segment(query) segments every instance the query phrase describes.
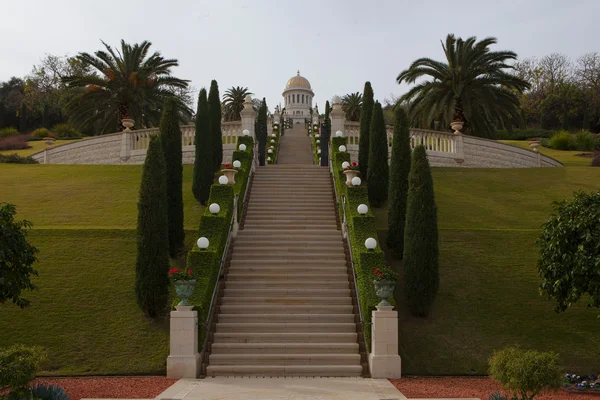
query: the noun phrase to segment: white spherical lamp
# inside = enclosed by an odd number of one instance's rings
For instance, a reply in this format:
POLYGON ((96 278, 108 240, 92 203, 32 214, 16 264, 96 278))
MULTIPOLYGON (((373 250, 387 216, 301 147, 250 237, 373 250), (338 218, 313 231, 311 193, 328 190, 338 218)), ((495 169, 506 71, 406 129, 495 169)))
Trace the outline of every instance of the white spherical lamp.
POLYGON ((368 206, 364 204, 360 204, 357 208, 357 212, 361 215, 366 215, 368 212, 368 206))
POLYGON ((276 134, 274 133, 272 133, 271 137, 276 137, 276 134))
POLYGON ((269 161, 272 161, 271 157, 269 157, 268 156, 267 161, 271 162, 269 161))
POLYGON ((242 151, 246 151, 247 148, 245 144, 244 145, 243 143, 239 145, 239 150, 242 151))
POLYGON ((243 135, 245 136, 249 136, 250 134, 249 130, 248 129, 244 129, 243 131, 243 135))
POLYGON ((335 134, 336 136, 337 137, 343 137, 343 132, 339 130, 338 131, 337 130, 335 134))
POLYGON ((353 186, 360 186, 362 182, 360 177, 354 177, 351 182, 353 186))
POLYGON ((209 211, 210 213, 215 215, 219 213, 220 211, 220 207, 217 203, 213 203, 209 205, 209 211))
POLYGON ((370 251, 376 250, 375 249, 377 245, 377 241, 373 238, 370 237, 365 240, 365 247, 370 251))
POLYGON ((275 143, 275 140, 273 139, 271 139, 270 143, 275 143))
POLYGON ((346 152, 347 149, 345 145, 340 145, 338 149, 341 152, 346 152))
POLYGON ((320 136, 318 133, 316 134, 315 135, 316 138, 320 138, 320 136))
POLYGON ((316 153, 321 154, 321 149, 318 149, 318 152, 316 153))
POLYGON ((273 150, 272 149, 268 149, 268 153, 271 154, 273 153, 273 150))
POLYGON ((343 169, 345 169, 350 166, 350 163, 346 161, 344 161, 341 166, 342 166, 343 169))
POLYGON ((316 142, 318 144, 320 144, 320 140, 317 139, 316 142))
POLYGON ((200 237, 197 241, 197 246, 202 250, 204 250, 208 248, 209 246, 209 240, 205 237, 200 237))
POLYGON ((219 185, 220 184, 224 185, 228 184, 229 180, 228 179, 225 175, 223 175, 218 178, 219 185))
POLYGON ((241 162, 239 160, 235 160, 233 163, 233 167, 236 168, 241 168, 241 162))

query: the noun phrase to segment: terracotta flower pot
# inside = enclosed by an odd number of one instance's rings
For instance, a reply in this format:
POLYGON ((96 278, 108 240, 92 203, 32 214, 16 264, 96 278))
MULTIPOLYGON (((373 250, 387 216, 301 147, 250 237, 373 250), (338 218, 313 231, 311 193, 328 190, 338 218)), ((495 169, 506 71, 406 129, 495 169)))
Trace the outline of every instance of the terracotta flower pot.
POLYGON ((226 176, 228 180, 228 184, 232 185, 235 184, 235 175, 239 172, 235 169, 222 169, 221 172, 226 176))
POLYGON ((176 305, 181 306, 190 306, 188 300, 192 295, 194 291, 196 283, 196 280, 182 280, 180 281, 174 281, 175 288, 177 296, 182 300, 176 305))
POLYGON ((352 181, 352 179, 356 177, 360 177, 360 171, 356 170, 344 170, 343 173, 344 173, 346 177, 346 181, 345 183, 348 187, 352 187, 353 186, 352 181))
POLYGON ((392 306, 386 299, 390 298, 393 294, 396 282, 392 280, 384 280, 380 281, 374 280, 376 295, 382 300, 377 306, 392 306))

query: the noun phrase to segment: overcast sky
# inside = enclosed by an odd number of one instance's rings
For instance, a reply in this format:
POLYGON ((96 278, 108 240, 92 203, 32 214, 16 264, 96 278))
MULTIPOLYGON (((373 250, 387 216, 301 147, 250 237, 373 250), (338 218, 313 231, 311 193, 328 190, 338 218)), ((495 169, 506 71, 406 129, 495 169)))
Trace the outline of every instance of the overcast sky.
POLYGON ((310 81, 321 111, 325 101, 333 96, 362 90, 366 79, 372 82, 376 98, 382 100, 391 94, 400 95, 407 89, 396 84, 395 77, 415 59, 424 56, 439 59, 443 57, 440 42, 450 32, 458 36, 497 37, 497 49, 516 51, 520 58, 539 57, 552 52, 562 52, 574 59, 587 52, 600 52, 600 0, 389 0, 331 0, 242 0, 238 1, 220 0, 205 1, 105 0, 98 1, 82 0, 0 0, 0 82, 16 75, 23 78, 46 53, 58 55, 74 55, 80 51, 92 52, 101 48, 100 39, 117 47, 121 38, 130 43, 148 40, 166 57, 179 59, 180 66, 172 71, 176 77, 189 79, 195 88, 208 87, 211 79, 217 79, 222 94, 230 86, 246 86, 259 97, 266 96, 270 108, 282 101, 281 94, 287 80, 298 71, 310 81))

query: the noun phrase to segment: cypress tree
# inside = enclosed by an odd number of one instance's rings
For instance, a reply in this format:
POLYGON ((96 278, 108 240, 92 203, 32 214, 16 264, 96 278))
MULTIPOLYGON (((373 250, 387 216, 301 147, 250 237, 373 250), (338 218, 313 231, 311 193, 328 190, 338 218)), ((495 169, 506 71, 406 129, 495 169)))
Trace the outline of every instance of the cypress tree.
POLYGON ((21 133, 25 133, 27 129, 27 107, 25 103, 22 103, 20 113, 19 115, 20 119, 20 123, 19 127, 21 133))
POLYGON ((429 312, 439 289, 438 241, 437 210, 435 202, 432 176, 425 149, 422 145, 414 149, 412 156, 407 203, 406 225, 404 235, 404 269, 405 293, 408 306, 412 315, 417 316, 426 316, 429 312))
POLYGON ((259 163, 260 166, 264 166, 266 159, 266 153, 267 131, 267 111, 266 100, 264 97, 258 112, 257 118, 255 122, 255 134, 258 141, 259 163))
POLYGON ((183 211, 182 184, 182 136, 179 123, 179 115, 175 98, 168 98, 164 104, 162 116, 160 122, 160 133, 162 148, 164 156, 166 168, 167 189, 169 253, 172 257, 176 257, 184 244, 183 211))
POLYGON ((373 207, 379 207, 383 205, 387 199, 388 195, 389 172, 388 159, 388 148, 385 122, 382 108, 380 103, 376 102, 373 108, 372 118, 370 126, 370 132, 369 136, 370 140, 367 179, 368 193, 369 201, 373 207))
POLYGON ((195 154, 194 171, 192 189, 194 196, 198 202, 205 206, 209 196, 210 188, 214 181, 213 160, 213 147, 212 145, 213 139, 209 124, 209 113, 206 89, 202 88, 199 93, 196 117, 195 126, 195 154))
POLYGON ((397 106, 395 110, 395 115, 393 139, 392 144, 392 153, 390 167, 389 193, 388 214, 388 230, 387 245, 400 259, 403 257, 404 243, 404 235, 408 188, 408 178, 411 165, 410 133, 407 116, 401 107, 397 106))
POLYGON ((369 142, 370 127, 374 103, 374 94, 370 82, 367 81, 364 86, 361 111, 360 116, 360 126, 359 149, 358 158, 360 171, 363 178, 367 178, 369 155, 369 142))
POLYGON ((223 158, 222 129, 221 131, 221 104, 217 80, 212 80, 208 96, 208 103, 210 126, 210 130, 213 136, 213 156, 214 165, 213 173, 219 170, 221 166, 223 158))
POLYGON ((138 205, 137 246, 135 291, 137 302, 142 311, 150 317, 154 317, 166 308, 168 297, 169 241, 168 232, 167 197, 166 166, 161 141, 158 136, 153 136, 150 141, 143 169, 138 205))

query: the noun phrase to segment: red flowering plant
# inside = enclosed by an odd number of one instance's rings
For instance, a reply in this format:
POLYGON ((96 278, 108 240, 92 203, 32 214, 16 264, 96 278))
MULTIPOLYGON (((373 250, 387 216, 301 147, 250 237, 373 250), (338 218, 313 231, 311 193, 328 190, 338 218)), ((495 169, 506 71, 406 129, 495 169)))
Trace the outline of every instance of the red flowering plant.
POLYGON ((230 164, 226 164, 228 163, 224 164, 222 169, 234 169, 234 167, 230 164))
POLYGON ((398 280, 397 273, 392 270, 390 266, 383 266, 385 267, 380 267, 375 269, 374 272, 375 277, 374 278, 375 281, 394 281, 398 280))
POLYGON ((185 270, 181 270, 177 268, 174 268, 169 270, 169 278, 174 281, 187 281, 194 280, 193 273, 191 269, 185 270))
POLYGON ((359 166, 357 162, 353 162, 343 170, 349 171, 350 170, 358 171, 360 170, 359 166))
POLYGON ((535 138, 531 138, 530 141, 533 142, 537 141, 537 139, 535 138))

